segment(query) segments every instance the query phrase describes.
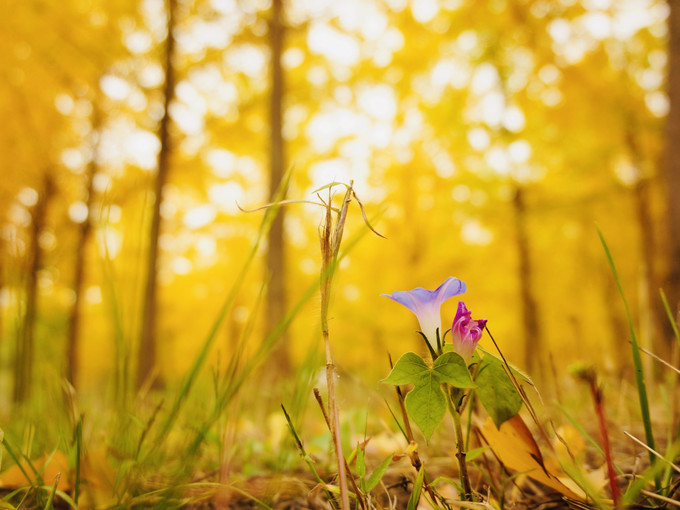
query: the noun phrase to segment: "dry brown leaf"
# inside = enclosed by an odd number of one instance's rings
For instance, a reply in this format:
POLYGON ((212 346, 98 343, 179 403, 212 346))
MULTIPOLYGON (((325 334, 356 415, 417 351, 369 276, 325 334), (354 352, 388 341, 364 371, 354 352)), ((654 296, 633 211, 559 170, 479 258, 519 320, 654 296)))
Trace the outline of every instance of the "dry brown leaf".
POLYGON ((539 448, 530 431, 520 416, 516 416, 502 424, 499 431, 489 417, 482 427, 481 432, 484 438, 500 461, 510 469, 522 473, 572 499, 584 501, 585 496, 579 487, 560 470, 553 468, 547 468, 539 448))

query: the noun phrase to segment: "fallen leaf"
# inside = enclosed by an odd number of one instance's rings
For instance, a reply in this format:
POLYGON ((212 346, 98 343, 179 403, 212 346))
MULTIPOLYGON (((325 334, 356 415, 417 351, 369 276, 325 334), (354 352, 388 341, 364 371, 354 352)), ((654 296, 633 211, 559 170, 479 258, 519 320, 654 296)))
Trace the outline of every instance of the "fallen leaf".
POLYGON ((499 430, 490 418, 486 420, 481 430, 482 435, 500 461, 509 469, 522 473, 572 499, 585 501, 585 496, 580 488, 562 472, 554 468, 547 468, 539 448, 530 431, 520 416, 516 415, 502 424, 499 430))
MULTIPOLYGON (((32 461, 33 466, 41 475, 42 480, 45 485, 51 486, 59 474, 59 481, 56 488, 61 491, 67 491, 71 488, 71 484, 69 480, 69 463, 65 454, 60 451, 56 451, 53 455, 46 454, 39 458, 32 461)), ((13 466, 6 471, 0 474, 0 487, 5 487, 14 489, 28 486, 32 484, 37 477, 32 469, 24 459, 20 468, 17 464, 13 466), (27 479, 25 472, 32 478, 27 479)))

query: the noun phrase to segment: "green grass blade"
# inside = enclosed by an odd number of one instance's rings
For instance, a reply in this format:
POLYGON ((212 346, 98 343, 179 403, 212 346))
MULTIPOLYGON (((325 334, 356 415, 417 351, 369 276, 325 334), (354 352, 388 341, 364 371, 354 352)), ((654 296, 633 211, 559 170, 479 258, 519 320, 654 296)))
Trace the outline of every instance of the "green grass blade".
MULTIPOLYGON (((18 457, 13 450, 6 438, 3 437, 2 444, 5 448, 10 456, 13 460, 26 479, 28 484, 32 484, 33 478, 29 475, 20 461, 18 457)), ((34 469, 35 475, 38 472, 34 469)))
MULTIPOLYGON (((564 415, 568 420, 577 430, 585 440, 592 445, 598 453, 602 455, 603 459, 605 457, 605 453, 600 446, 595 440, 570 414, 561 404, 557 403, 557 407, 564 415)), ((614 464, 615 468, 619 474, 623 475, 624 473, 622 469, 618 467, 618 465, 614 464)))
POLYGON ((82 448, 82 416, 81 416, 76 426, 75 436, 76 448, 75 471, 74 496, 73 497, 75 504, 77 505, 79 497, 81 480, 81 470, 82 448))
POLYGON ((280 323, 276 326, 259 346, 257 352, 246 361, 240 371, 230 380, 228 385, 223 391, 216 404, 212 413, 197 432, 195 438, 189 447, 189 455, 197 450, 205 437, 205 433, 220 416, 223 410, 229 402, 233 399, 245 382, 247 378, 264 360, 274 347, 281 334, 288 326, 299 312, 314 295, 318 287, 318 283, 314 282, 301 297, 295 305, 287 313, 280 323))
MULTIPOLYGON (((647 444, 650 448, 655 449, 649 406, 644 374, 636 335, 629 307, 612 255, 601 231, 598 226, 597 231, 605 252, 617 286, 625 307, 631 339, 633 359, 640 406, 647 444)), ((650 465, 654 465, 656 461, 654 454, 649 453, 650 465)), ((656 482, 657 490, 659 489, 660 481, 657 476, 656 482)))
POLYGON ((181 407, 193 385, 206 359, 224 319, 234 302, 250 268, 255 259, 260 245, 278 212, 278 208, 272 208, 267 210, 259 228, 258 233, 244 264, 238 275, 209 332, 196 359, 184 379, 171 410, 162 427, 156 444, 161 444, 172 428, 181 407))
POLYGON ((623 495, 621 503, 623 508, 625 508, 634 503, 638 498, 641 492, 652 479, 658 479, 665 467, 665 465, 659 462, 649 468, 629 486, 623 495))
POLYGON ((602 498, 598 489, 592 485, 579 466, 571 463, 563 463, 561 466, 565 473, 582 489, 594 506, 601 509, 606 510, 610 509, 611 505, 602 498))
POLYGON ((392 455, 385 458, 369 477, 366 482, 365 486, 366 492, 369 492, 375 488, 378 484, 384 475, 389 466, 392 461, 392 455))
POLYGON ((409 439, 408 436, 404 428, 392 409, 387 399, 383 398, 384 401, 390 413, 394 420, 394 421, 400 430, 403 436, 406 440, 408 443, 409 439))
POLYGON ((677 327, 676 321, 671 310, 664 291, 660 288, 660 293, 663 304, 670 323, 677 341, 680 346, 680 333, 677 327))
MULTIPOLYGON (((206 430, 218 419, 225 407, 237 393, 243 385, 248 377, 267 357, 273 350, 284 331, 312 297, 318 292, 318 281, 313 281, 298 300, 262 342, 255 353, 245 362, 239 373, 234 376, 220 398, 214 412, 202 426, 206 430)), ((346 249, 337 257, 337 262, 329 267, 327 271, 332 272, 348 254, 351 250, 368 231, 367 229, 362 229, 351 237, 345 244, 346 249)), ((190 453, 196 450, 203 440, 205 433, 199 430, 196 437, 189 448, 190 453)))
POLYGON ((69 496, 69 495, 62 491, 57 489, 55 493, 60 498, 62 503, 65 503, 73 509, 78 510, 78 506, 76 504, 69 496))
POLYGON ((421 466, 413 486, 412 492, 408 502, 407 510, 417 510, 419 502, 422 489, 424 474, 424 467, 421 466))
POLYGON ((54 498, 56 493, 57 487, 61 474, 58 474, 51 488, 50 493, 44 507, 45 510, 53 510, 54 508, 54 498))
POLYGON ((290 431, 293 437, 301 456, 309 468, 316 480, 324 490, 333 508, 338 508, 334 497, 325 487, 325 483, 317 471, 311 459, 306 451, 302 442, 286 409, 282 403, 281 408, 283 412, 290 431))

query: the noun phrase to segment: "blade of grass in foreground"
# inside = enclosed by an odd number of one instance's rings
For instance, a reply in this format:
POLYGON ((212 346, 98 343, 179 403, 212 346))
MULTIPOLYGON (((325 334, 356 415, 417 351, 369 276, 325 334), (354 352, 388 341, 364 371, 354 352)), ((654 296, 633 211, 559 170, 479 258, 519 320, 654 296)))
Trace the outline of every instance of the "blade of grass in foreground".
MULTIPOLYGON (((207 356, 227 313, 233 304, 249 270, 255 258, 261 242, 274 220, 278 212, 278 207, 272 207, 266 211, 253 244, 244 264, 237 276, 228 296, 220 309, 211 329, 208 334, 197 357, 183 381, 178 395, 162 427, 155 445, 161 444, 172 428, 178 415, 179 411, 189 392, 207 356)), ((281 187, 285 190, 285 184, 291 176, 289 171, 281 187)))
POLYGON ((663 304, 668 317, 675 336, 680 346, 680 333, 677 326, 675 318, 674 318, 668 302, 664 291, 660 288, 660 293, 663 304))
MULTIPOLYGON (((593 438, 569 413, 560 403, 556 403, 557 407, 564 415, 568 420, 587 442, 591 444, 596 451, 604 457, 605 453, 597 442, 593 438)), ((623 470, 615 464, 615 468, 620 475, 624 474, 623 470)))
MULTIPOLYGON (((608 246, 600 229, 597 226, 597 231, 605 252, 617 286, 625 307, 631 340, 634 366, 640 406, 647 444, 650 448, 655 449, 654 438, 652 429, 648 398, 642 364, 636 335, 630 311, 614 261, 608 246)), ((649 455, 650 461, 650 465, 654 465, 656 461, 655 457, 650 451, 649 455)), ((660 480, 658 476, 655 479, 656 489, 659 490, 660 486, 660 480)))
MULTIPOLYGON (((187 450, 187 455, 194 455, 205 438, 205 433, 219 417, 225 407, 234 397, 243 385, 248 377, 260 364, 264 362, 271 353, 282 333, 307 303, 318 291, 318 282, 314 281, 308 287, 295 304, 289 310, 281 321, 273 329, 258 347, 257 351, 246 360, 238 372, 234 372, 233 376, 230 380, 228 385, 219 396, 212 413, 204 422, 201 428, 196 431, 196 435, 187 450)), ((367 229, 362 229, 349 239, 346 244, 346 248, 338 257, 338 263, 346 257, 351 250, 366 233, 367 229)), ((327 269, 332 272, 337 264, 327 269)))
POLYGON ((77 506, 79 498, 81 479, 81 470, 82 448, 82 415, 77 423, 75 433, 76 450, 75 453, 75 472, 74 495, 74 501, 77 506))

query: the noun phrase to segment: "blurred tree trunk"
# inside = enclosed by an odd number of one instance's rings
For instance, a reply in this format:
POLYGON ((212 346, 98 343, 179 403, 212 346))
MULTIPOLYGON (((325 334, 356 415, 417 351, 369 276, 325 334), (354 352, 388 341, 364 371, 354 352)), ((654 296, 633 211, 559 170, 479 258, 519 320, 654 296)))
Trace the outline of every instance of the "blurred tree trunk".
MULTIPOLYGON (((0 236, 0 345, 4 340, 4 325, 5 323, 2 302, 2 298, 3 292, 5 285, 5 275, 4 271, 5 263, 5 244, 2 236, 0 236)), ((0 358, 0 365, 2 364, 2 360, 0 358)))
POLYGON ((15 357, 14 390, 13 396, 14 402, 23 402, 29 399, 31 395, 35 346, 34 341, 35 326, 37 311, 38 285, 38 273, 42 265, 43 252, 40 246, 40 234, 45 226, 47 207, 54 194, 54 184, 48 170, 45 175, 43 186, 37 202, 31 212, 31 222, 27 249, 26 272, 25 307, 23 321, 17 340, 15 357))
POLYGON ((165 56, 164 69, 165 73, 164 96, 164 112, 159 124, 158 135, 160 146, 158 157, 157 172, 154 184, 154 197, 149 236, 149 244, 146 262, 146 280, 144 292, 143 307, 142 328, 139 348, 136 384, 138 389, 146 382, 149 377, 153 377, 152 384, 156 387, 160 387, 163 383, 157 369, 156 329, 157 303, 157 281, 158 245, 161 222, 160 208, 162 203, 164 186, 167 182, 171 149, 169 130, 170 119, 169 108, 174 96, 175 82, 175 70, 173 62, 175 51, 175 41, 173 33, 176 21, 176 0, 167 0, 167 32, 165 46, 165 56))
MULTIPOLYGON (((285 162, 282 128, 284 83, 281 59, 284 33, 282 0, 273 0, 269 28, 271 57, 270 134, 270 175, 269 190, 271 200, 277 195, 277 191, 282 184, 285 162)), ((266 260, 269 281, 266 299, 266 320, 270 331, 284 318, 286 311, 286 289, 285 285, 286 263, 284 240, 284 226, 285 208, 280 208, 268 234, 268 246, 266 260)), ((285 335, 279 341, 275 356, 279 374, 286 374, 290 372, 290 355, 285 335)))
POLYGON ((540 369, 543 355, 543 349, 540 325, 537 319, 537 309, 536 300, 532 290, 533 270, 530 254, 529 239, 526 215, 526 207, 524 199, 524 191, 521 186, 517 184, 513 204, 515 223, 515 234, 518 257, 520 288, 520 297, 522 309, 522 337, 524 341, 524 367, 530 375, 535 376, 534 369, 540 369))
MULTIPOLYGON (((634 185, 633 190, 633 199, 640 237, 640 253, 642 261, 641 274, 644 291, 641 297, 642 310, 646 311, 646 328, 641 328, 641 332, 647 329, 651 343, 649 347, 659 356, 668 359, 669 349, 672 344, 669 343, 673 330, 667 331, 666 325, 670 326, 658 290, 662 286, 659 278, 657 266, 657 252, 654 231, 654 223, 651 215, 650 194, 651 179, 642 175, 634 185)), ((644 163, 644 157, 640 149, 636 135, 638 131, 633 123, 629 119, 627 123, 626 142, 633 165, 642 174, 644 163)))
POLYGON ((668 243, 667 250, 668 269, 665 285, 665 289, 671 308, 676 319, 680 311, 680 142, 680 5, 677 0, 668 0, 670 11, 668 21, 669 26, 668 71, 667 88, 670 106, 666 122, 666 149, 665 172, 667 200, 667 232, 665 237, 668 243))
POLYGON ((665 325, 668 324, 668 319, 659 294, 659 282, 656 270, 656 246, 654 235, 653 221, 650 213, 649 194, 650 180, 641 178, 635 185, 633 191, 638 227, 640 234, 640 245, 642 262, 641 275, 644 288, 643 309, 647 311, 651 343, 650 347, 655 353, 665 359, 669 358, 671 344, 668 340, 672 339, 666 333, 665 325))
POLYGON ((85 274, 87 246, 91 237, 92 227, 91 213, 93 205, 94 194, 93 183, 97 168, 96 162, 100 123, 100 116, 98 107, 95 103, 91 138, 92 156, 87 168, 85 178, 85 201, 87 209, 87 217, 78 226, 74 258, 74 273, 73 280, 74 302, 69 313, 67 339, 66 366, 66 376, 71 384, 77 388, 77 379, 79 367, 78 349, 79 345, 79 335, 82 312, 82 293, 85 274))

